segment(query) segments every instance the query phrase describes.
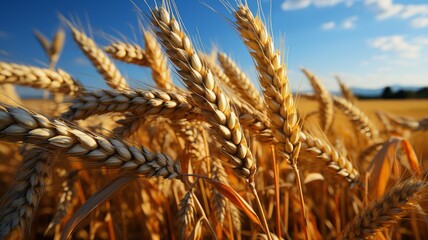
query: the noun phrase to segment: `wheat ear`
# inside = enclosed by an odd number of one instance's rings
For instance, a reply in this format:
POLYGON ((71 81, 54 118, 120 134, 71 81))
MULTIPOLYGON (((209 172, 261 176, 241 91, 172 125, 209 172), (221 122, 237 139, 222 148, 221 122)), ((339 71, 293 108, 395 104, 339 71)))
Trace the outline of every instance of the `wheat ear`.
POLYGON ((73 26, 71 23, 67 22, 73 34, 74 39, 77 43, 85 55, 89 58, 92 63, 97 69, 99 73, 103 76, 107 84, 112 88, 118 91, 123 91, 129 89, 129 87, 125 79, 121 74, 115 65, 110 59, 103 51, 102 49, 97 46, 93 39, 90 38, 73 26))
POLYGON ((340 87, 342 95, 342 97, 353 104, 355 104, 357 100, 357 99, 353 93, 341 80, 337 75, 336 78, 336 79, 340 87))
POLYGON ((194 220, 196 209, 193 197, 194 197, 192 190, 188 191, 181 200, 178 207, 179 209, 177 213, 177 217, 179 220, 179 225, 181 229, 181 236, 184 240, 185 233, 187 228, 191 227, 194 223, 194 220))
MULTIPOLYGON (((324 161, 320 168, 321 171, 327 170, 331 171, 335 174, 344 178, 351 183, 359 183, 359 175, 360 175, 358 171, 349 160, 344 157, 329 144, 321 139, 313 136, 307 132, 301 132, 302 148, 302 152, 307 152, 311 154, 316 156, 317 159, 324 161)), ((318 165, 318 160, 315 165, 318 165)), ((304 163, 308 161, 301 161, 304 163)))
POLYGON ((96 164, 123 170, 133 170, 145 177, 159 176, 170 178, 180 177, 180 167, 176 162, 166 155, 161 153, 152 153, 144 147, 140 148, 133 146, 129 146, 125 143, 119 140, 106 138, 76 127, 71 124, 20 108, 9 107, 2 105, 0 111, 0 140, 12 142, 20 141, 53 150, 57 150, 66 155, 78 157, 89 163, 96 164))
MULTIPOLYGON (((296 107, 290 89, 285 65, 282 61, 279 51, 275 51, 273 42, 265 26, 259 17, 254 17, 248 6, 240 4, 234 13, 236 21, 236 27, 249 50, 256 64, 256 68, 259 74, 259 81, 263 91, 265 103, 270 121, 273 134, 278 143, 276 145, 276 149, 282 159, 290 163, 293 170, 296 175, 296 180, 304 221, 307 221, 305 206, 302 189, 299 171, 297 165, 297 161, 301 146, 299 120, 296 107)), ((268 228, 266 228, 266 233, 269 238, 271 237, 268 228)), ((305 233, 307 239, 309 234, 305 226, 305 233)))
POLYGON ((331 127, 333 123, 334 111, 334 107, 333 100, 330 94, 317 77, 306 69, 302 68, 302 70, 306 76, 309 80, 314 90, 316 99, 319 103, 319 108, 321 126, 324 132, 328 132, 331 127))
POLYGON ((273 42, 260 18, 254 17, 247 5, 239 5, 238 9, 235 13, 237 28, 256 63, 256 67, 259 73, 259 80, 261 84, 268 113, 274 137, 278 140, 277 148, 285 160, 292 162, 296 162, 299 152, 301 143, 299 139, 300 135, 300 128, 298 124, 298 117, 296 107, 290 89, 285 66, 281 61, 281 57, 278 51, 274 50, 273 42))
POLYGON ((156 38, 152 33, 148 31, 143 31, 146 51, 146 55, 149 61, 149 65, 152 70, 152 77, 158 87, 167 90, 173 90, 174 86, 172 82, 171 74, 168 65, 168 61, 167 57, 163 53, 161 47, 158 42, 156 38))
POLYGON ((263 99, 259 92, 249 78, 237 65, 230 57, 223 53, 218 53, 218 59, 220 63, 222 68, 224 69, 224 73, 229 77, 230 81, 242 94, 244 99, 256 109, 259 111, 264 112, 266 109, 263 99))
POLYGON ((0 62, 0 83, 10 83, 37 88, 49 90, 49 91, 67 94, 72 96, 80 94, 84 89, 80 83, 72 78, 69 74, 59 69, 60 70, 55 71, 47 69, 17 64, 12 63, 0 62))
POLYGON ((149 63, 144 50, 139 46, 137 44, 133 44, 122 42, 115 42, 104 48, 105 51, 113 58, 117 60, 119 60, 123 62, 135 64, 141 66, 147 66, 150 64, 149 63))
POLYGON ((55 159, 55 154, 41 151, 37 148, 33 148, 26 152, 19 169, 15 176, 13 184, 3 198, 0 209, 0 238, 4 238, 14 230, 20 230, 23 235, 20 237, 25 237, 27 232, 30 231, 31 222, 34 216, 43 193, 46 182, 50 174, 52 165, 51 162, 55 159))
POLYGON ((410 179, 396 185, 386 192, 378 199, 371 202, 347 225, 341 234, 340 239, 370 239, 374 238, 376 233, 387 229, 392 225, 396 223, 408 214, 422 198, 422 191, 426 188, 427 184, 425 181, 410 179))
POLYGON ((428 118, 423 118, 419 120, 414 120, 416 119, 401 117, 397 116, 390 113, 384 113, 385 116, 392 124, 397 125, 402 128, 408 129, 414 131, 422 130, 421 131, 428 129, 427 128, 428 124, 428 118))
POLYGON ((185 33, 180 29, 180 25, 170 13, 163 7, 152 9, 153 23, 157 29, 156 33, 158 37, 162 42, 171 60, 174 64, 187 88, 193 92, 192 98, 196 105, 204 111, 210 120, 218 138, 222 144, 224 151, 228 157, 236 172, 253 182, 256 166, 240 125, 237 116, 230 106, 230 102, 228 98, 221 90, 207 66, 203 65, 199 57, 185 33))
POLYGON ((170 91, 152 90, 139 90, 119 92, 103 90, 98 90, 100 91, 86 92, 81 96, 72 100, 73 104, 68 108, 70 109, 61 116, 68 120, 75 120, 87 118, 93 115, 97 115, 114 112, 131 112, 137 116, 145 116, 159 114, 164 115, 168 115, 175 118, 184 118, 192 113, 194 117, 198 113, 198 109, 189 103, 188 99, 190 96, 188 95, 170 91))
POLYGON ((370 120, 364 112, 363 112, 357 107, 350 102, 343 98, 333 96, 334 104, 337 108, 341 110, 351 121, 358 130, 361 133, 371 141, 376 141, 379 137, 379 131, 375 126, 370 120))
POLYGON ((47 234, 54 226, 58 225, 71 209, 73 204, 73 200, 76 194, 76 191, 75 184, 77 180, 78 176, 78 171, 76 170, 71 170, 67 175, 67 180, 62 183, 62 192, 60 196, 60 199, 56 208, 55 213, 52 218, 52 219, 49 224, 45 231, 44 235, 48 235, 47 234))

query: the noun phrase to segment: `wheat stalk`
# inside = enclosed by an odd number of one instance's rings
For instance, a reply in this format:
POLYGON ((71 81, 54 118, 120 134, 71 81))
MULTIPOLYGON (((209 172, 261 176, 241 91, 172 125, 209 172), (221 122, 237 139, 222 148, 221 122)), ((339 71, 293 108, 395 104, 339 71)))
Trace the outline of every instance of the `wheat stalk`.
POLYGON ((379 137, 379 131, 366 115, 357 107, 350 102, 343 98, 333 96, 334 105, 342 111, 351 121, 358 130, 361 133, 371 141, 376 141, 379 137))
POLYGON ((330 129, 333 123, 334 111, 334 107, 333 100, 329 92, 328 91, 314 74, 303 68, 301 69, 309 80, 314 90, 316 99, 319 103, 319 108, 321 126, 324 132, 328 132, 330 129))
POLYGON ((166 56, 162 52, 161 46, 158 43, 155 36, 151 32, 145 31, 143 33, 144 35, 146 51, 146 55, 149 61, 149 65, 152 70, 152 77, 158 87, 162 89, 169 90, 173 90, 174 88, 172 81, 170 70, 168 67, 168 60, 166 56))
POLYGON ((198 109, 189 103, 188 99, 190 96, 176 92, 156 90, 132 90, 119 92, 104 90, 98 90, 100 91, 86 92, 81 96, 72 100, 73 104, 68 108, 70 109, 61 116, 68 120, 75 120, 87 118, 91 116, 114 112, 131 112, 138 116, 158 115, 168 115, 175 118, 184 118, 189 115, 198 113, 198 109))
POLYGON ((256 63, 256 67, 259 73, 259 79, 263 92, 273 133, 278 143, 277 148, 285 160, 292 162, 296 162, 300 148, 300 128, 298 124, 298 117, 296 107, 289 86, 285 65, 281 62, 281 58, 279 52, 275 51, 272 40, 267 31, 266 28, 259 17, 254 17, 247 5, 239 5, 235 13, 237 28, 256 63))
POLYGON ((422 198, 422 191, 426 188, 427 184, 425 181, 410 179, 396 185, 386 192, 379 198, 369 203, 345 228, 341 234, 340 239, 373 239, 376 233, 387 229, 392 225, 396 223, 408 214, 422 198))
POLYGON ((99 73, 103 76, 107 84, 113 89, 119 91, 123 91, 129 89, 129 87, 125 79, 121 74, 115 65, 110 59, 103 51, 102 49, 98 47, 94 41, 76 28, 72 24, 65 20, 71 30, 73 34, 74 39, 77 43, 84 54, 89 58, 92 63, 97 69, 99 73))
POLYGON ((67 180, 62 183, 62 192, 60 196, 60 200, 59 201, 53 217, 45 231, 45 235, 55 226, 59 224, 60 224, 61 220, 68 214, 73 204, 73 200, 76 194, 75 184, 77 180, 78 174, 78 170, 74 170, 69 172, 67 176, 67 180))
POLYGON ((193 92, 192 97, 194 103, 206 113, 218 137, 222 144, 224 151, 229 158, 230 162, 234 167, 235 172, 253 181, 256 168, 255 163, 244 136, 236 114, 231 108, 229 99, 220 89, 210 70, 202 63, 199 57, 185 33, 181 30, 179 24, 171 14, 163 7, 152 9, 153 23, 157 29, 156 34, 161 40, 171 60, 174 64, 187 88, 193 92))
MULTIPOLYGON (((273 135, 278 142, 276 145, 276 150, 283 159, 290 163, 293 170, 296 176, 296 180, 304 221, 307 222, 307 218, 299 171, 297 167, 297 161, 301 146, 300 135, 301 130, 298 124, 299 119, 293 97, 289 88, 289 84, 285 64, 281 61, 281 57, 278 51, 275 51, 272 39, 269 35, 265 26, 259 17, 254 17, 248 6, 240 4, 234 13, 236 21, 236 27, 254 60, 256 64, 256 68, 259 74, 259 81, 261 85, 273 135)), ((271 239, 270 233, 268 227, 265 227, 265 231, 269 239, 271 239)), ((307 228, 305 227, 306 238, 310 238, 307 228)))
POLYGON ((74 79, 67 73, 60 69, 56 71, 51 70, 42 68, 11 63, 0 62, 0 83, 11 83, 35 88, 46 89, 52 92, 64 93, 72 96, 79 95, 84 89, 78 81, 74 79))
POLYGON ((342 95, 342 97, 353 104, 355 104, 357 100, 357 99, 352 92, 341 80, 337 75, 336 78, 336 79, 340 87, 342 95))
POLYGON ((119 60, 123 62, 135 64, 141 66, 149 66, 149 62, 146 55, 145 51, 139 46, 137 44, 133 44, 117 41, 104 48, 105 52, 106 52, 113 58, 117 60, 119 60))
MULTIPOLYGON (((313 136, 307 132, 301 132, 302 148, 302 152, 307 152, 316 156, 316 158, 325 162, 321 166, 321 171, 325 170, 329 170, 338 175, 342 177, 351 183, 359 183, 359 175, 360 175, 358 171, 349 160, 344 157, 329 144, 319 138, 313 136)), ((303 164, 307 161, 302 161, 303 164)))
POLYGON ((139 148, 134 146, 129 146, 125 143, 116 139, 109 139, 78 128, 65 122, 47 117, 41 114, 28 111, 21 108, 2 106, 0 110, 0 139, 4 141, 14 142, 21 141, 50 149, 57 150, 66 155, 78 157, 90 163, 95 163, 109 167, 124 170, 133 170, 145 177, 160 176, 167 178, 173 178, 181 176, 179 164, 166 155, 161 153, 152 153, 144 147, 139 148))
POLYGON ((187 192, 181 200, 178 207, 179 209, 177 213, 177 217, 178 217, 181 230, 181 235, 183 239, 187 227, 193 226, 194 222, 194 218, 196 210, 193 197, 192 190, 188 192, 187 192))

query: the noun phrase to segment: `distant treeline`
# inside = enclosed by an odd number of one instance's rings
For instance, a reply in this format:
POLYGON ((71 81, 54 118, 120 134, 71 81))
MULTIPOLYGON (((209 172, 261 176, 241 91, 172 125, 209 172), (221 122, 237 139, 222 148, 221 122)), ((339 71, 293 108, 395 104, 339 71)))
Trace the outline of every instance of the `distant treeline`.
POLYGON ((362 94, 356 96, 361 99, 375 99, 379 98, 382 99, 402 99, 423 98, 428 98, 428 87, 424 87, 417 90, 408 90, 402 89, 395 91, 393 91, 391 87, 385 87, 382 92, 380 96, 366 96, 362 94))

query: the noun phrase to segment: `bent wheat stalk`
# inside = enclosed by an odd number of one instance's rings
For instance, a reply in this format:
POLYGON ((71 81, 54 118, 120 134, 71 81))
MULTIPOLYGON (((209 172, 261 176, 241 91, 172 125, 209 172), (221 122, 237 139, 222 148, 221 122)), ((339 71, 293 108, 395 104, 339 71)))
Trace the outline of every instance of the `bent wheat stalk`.
POLYGON ((198 114, 199 110, 188 102, 189 95, 171 91, 151 90, 137 90, 120 92, 104 90, 97 90, 99 91, 87 92, 81 96, 72 100, 73 104, 68 108, 70 109, 61 116, 68 120, 76 120, 88 118, 93 115, 97 115, 114 112, 130 112, 138 116, 144 116, 157 114, 166 115, 176 118, 184 118, 188 115, 194 115, 198 114))
POLYGON ((161 176, 167 178, 178 178, 181 176, 180 167, 176 162, 166 155, 161 153, 152 153, 144 147, 139 148, 134 146, 129 146, 120 140, 107 138, 89 132, 57 119, 53 119, 40 114, 31 112, 21 108, 10 107, 2 105, 0 111, 0 140, 12 142, 20 141, 32 144, 52 150, 57 150, 62 154, 81 158, 84 162, 93 163, 126 171, 134 171, 148 178, 154 176, 161 176))

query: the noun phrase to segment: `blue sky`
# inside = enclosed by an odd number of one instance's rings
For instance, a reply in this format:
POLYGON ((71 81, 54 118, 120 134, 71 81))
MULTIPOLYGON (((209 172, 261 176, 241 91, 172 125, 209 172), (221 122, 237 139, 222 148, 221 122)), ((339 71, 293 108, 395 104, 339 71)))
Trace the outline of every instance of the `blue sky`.
MULTIPOLYGON (((300 67, 304 66, 319 76, 330 90, 338 89, 333 76, 337 74, 350 86, 372 88, 395 84, 424 86, 428 85, 428 2, 424 0, 261 0, 264 14, 267 19, 272 19, 272 32, 277 47, 284 50, 288 63, 290 80, 293 88, 304 90, 310 89, 309 84, 300 71, 300 67)), ((127 0, 113 0, 109 1, 93 0, 43 0, 33 1, 16 0, 5 2, 0 10, 0 60, 42 66, 48 61, 32 32, 34 28, 51 37, 60 24, 57 15, 59 12, 69 18, 78 18, 86 28, 90 25, 95 40, 101 46, 106 46, 113 37, 133 41, 143 45, 141 35, 138 29, 138 12, 133 3, 127 0)), ((247 73, 255 78, 253 63, 238 35, 229 20, 234 18, 218 0, 203 0, 206 4, 214 8, 217 12, 207 7, 198 0, 175 0, 187 30, 198 47, 208 52, 215 46, 232 56, 247 73)), ((58 65, 88 86, 95 88, 107 88, 101 78, 85 58, 68 33, 64 51, 58 65)), ((133 85, 152 84, 148 70, 125 64, 117 63, 120 69, 133 85)), ((146 14, 148 10, 143 0, 135 0, 136 5, 146 14)), ((257 0, 248 0, 251 7, 257 11, 257 0)), ((145 18, 144 25, 149 22, 145 18)))

